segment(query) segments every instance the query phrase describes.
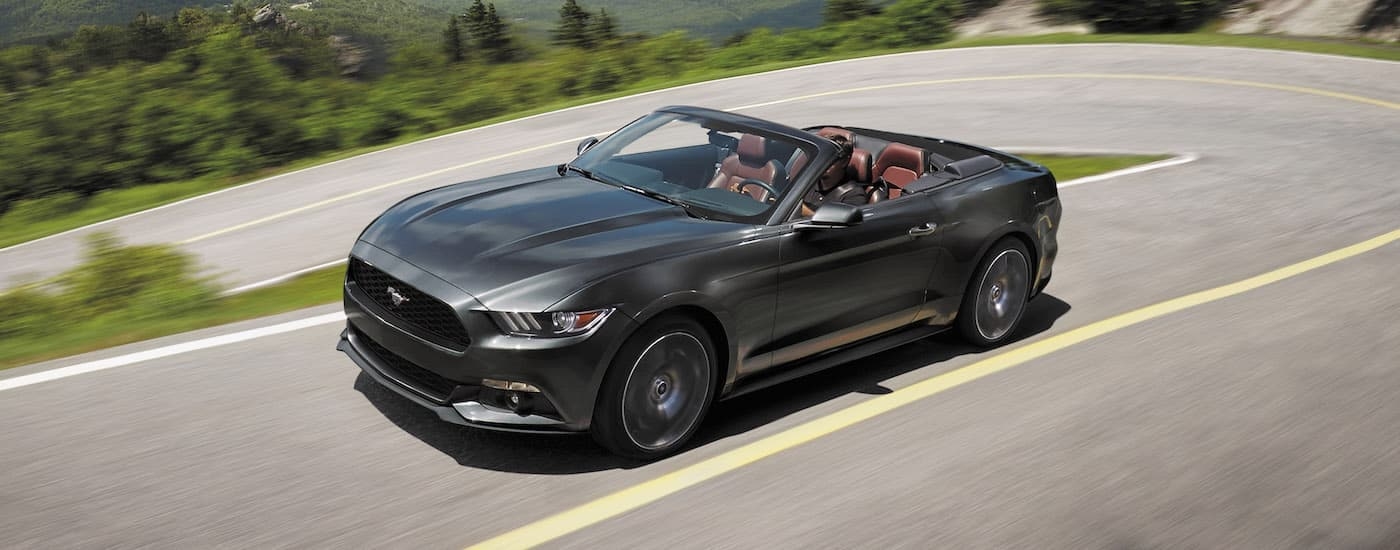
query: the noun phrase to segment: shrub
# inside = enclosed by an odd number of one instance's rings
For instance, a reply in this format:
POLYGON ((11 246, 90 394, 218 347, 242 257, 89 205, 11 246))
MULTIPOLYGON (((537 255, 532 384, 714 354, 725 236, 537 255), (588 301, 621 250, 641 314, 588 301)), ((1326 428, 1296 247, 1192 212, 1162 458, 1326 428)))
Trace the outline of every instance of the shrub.
POLYGON ((5 339, 28 335, 39 336, 50 333, 61 324, 55 322, 55 312, 61 311, 58 298, 34 288, 22 287, 0 295, 0 311, 5 312, 0 317, 0 339, 5 339))
POLYGON ((16 288, 0 296, 0 340, 16 342, 33 342, 64 333, 116 331, 131 323, 171 318, 204 308, 212 308, 219 298, 219 289, 211 279, 198 276, 193 258, 168 246, 156 245, 124 246, 110 234, 98 234, 88 240, 84 262, 51 281, 16 288))
POLYGON ((198 276, 196 265, 192 257, 165 245, 142 245, 124 246, 111 234, 97 234, 88 239, 84 262, 58 277, 60 308, 52 312, 55 322, 62 323, 65 318, 87 319, 105 315, 116 315, 131 319, 148 319, 183 312, 210 305, 218 297, 218 289, 210 279, 198 276))
POLYGON ((1191 31, 1218 14, 1230 4, 1232 0, 1041 0, 1040 7, 1042 13, 1064 17, 1075 16, 1093 22, 1096 32, 1180 32, 1191 31))
POLYGON ((900 45, 917 45, 930 44, 946 40, 951 37, 951 24, 961 14, 962 6, 960 0, 899 0, 885 10, 882 16, 891 20, 898 35, 900 45))

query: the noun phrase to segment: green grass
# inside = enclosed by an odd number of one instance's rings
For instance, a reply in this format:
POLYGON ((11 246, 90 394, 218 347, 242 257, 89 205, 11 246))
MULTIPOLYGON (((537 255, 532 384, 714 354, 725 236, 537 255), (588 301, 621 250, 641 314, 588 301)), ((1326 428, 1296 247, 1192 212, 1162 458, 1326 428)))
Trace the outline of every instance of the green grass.
MULTIPOLYGON (((218 299, 214 305, 194 312, 138 321, 131 321, 118 317, 101 317, 75 322, 65 317, 56 321, 69 323, 63 330, 41 336, 0 339, 0 369, 14 367, 154 338, 336 302, 340 299, 344 266, 334 266, 308 273, 279 284, 218 299)), ((1026 159, 1043 164, 1052 170, 1060 181, 1106 172, 1161 159, 1166 156, 1134 155, 1126 156, 1045 155, 1021 155, 1026 159)))
MULTIPOLYGON (((625 90, 557 102, 429 134, 405 135, 388 143, 313 157, 283 166, 236 178, 213 178, 184 182, 149 185, 100 193, 75 209, 64 211, 41 205, 33 207, 22 202, 0 217, 0 247, 5 247, 121 216, 280 173, 313 166, 423 139, 560 109, 643 92, 717 79, 843 59, 928 48, 898 50, 874 50, 763 64, 732 70, 698 69, 678 78, 645 80, 625 90)), ((1059 34, 1023 37, 979 37, 954 40, 930 49, 941 49, 1009 45, 1092 43, 1158 43, 1209 46, 1229 46, 1322 53, 1367 58, 1400 61, 1400 47, 1366 42, 1205 33, 1182 34, 1113 34, 1093 35, 1059 34)))
POLYGON ((307 307, 335 302, 340 299, 340 289, 344 267, 333 267, 309 273, 283 283, 220 299, 215 306, 193 313, 135 322, 127 321, 115 322, 108 318, 99 318, 73 323, 56 333, 34 338, 21 337, 0 340, 0 369, 8 368, 199 329, 296 310, 307 307))
POLYGON ((1019 155, 1020 157, 1043 165, 1049 168, 1059 182, 1095 175, 1170 158, 1170 155, 1124 155, 1102 156, 1080 155, 1019 155))

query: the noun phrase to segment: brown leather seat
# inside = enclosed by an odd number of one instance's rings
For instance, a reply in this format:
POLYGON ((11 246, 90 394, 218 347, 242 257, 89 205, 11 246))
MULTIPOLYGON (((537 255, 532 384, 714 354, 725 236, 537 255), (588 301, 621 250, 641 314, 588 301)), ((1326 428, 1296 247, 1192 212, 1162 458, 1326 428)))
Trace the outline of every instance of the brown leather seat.
POLYGON ((926 170, 925 152, 921 149, 901 143, 890 143, 880 154, 878 159, 874 162, 873 173, 877 178, 882 179, 889 184, 888 194, 890 199, 898 198, 900 194, 900 189, 922 176, 926 170))
MULTIPOLYGON (((741 192, 740 185, 746 179, 755 179, 774 187, 781 192, 786 185, 786 170, 775 160, 769 159, 766 152, 767 140, 761 136, 752 134, 744 134, 740 139, 735 151, 722 161, 721 165, 708 187, 713 188, 724 188, 736 192, 741 192)), ((770 198, 767 190, 755 185, 748 185, 741 190, 759 201, 766 201, 770 198)))
POLYGON ((867 185, 872 182, 873 166, 871 153, 863 149, 855 148, 848 163, 848 176, 852 182, 863 185, 867 185))
MULTIPOLYGON (((829 139, 838 135, 846 138, 848 143, 854 143, 854 134, 850 131, 843 128, 833 127, 824 127, 819 129, 815 133, 819 136, 824 137, 829 139)), ((807 164, 809 160, 808 156, 800 149, 794 153, 792 160, 788 164, 787 172, 790 177, 800 172, 807 164)))

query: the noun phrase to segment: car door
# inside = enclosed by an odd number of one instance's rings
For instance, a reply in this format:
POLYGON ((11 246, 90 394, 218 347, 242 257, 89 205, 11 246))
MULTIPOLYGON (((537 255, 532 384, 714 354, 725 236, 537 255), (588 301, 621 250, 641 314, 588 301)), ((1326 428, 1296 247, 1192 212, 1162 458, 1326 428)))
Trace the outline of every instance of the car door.
POLYGON ((851 227, 792 231, 781 236, 778 296, 772 346, 776 366, 902 327, 914 321, 924 303, 926 288, 938 257, 940 236, 935 205, 926 194, 914 194, 863 207, 864 219, 851 227))

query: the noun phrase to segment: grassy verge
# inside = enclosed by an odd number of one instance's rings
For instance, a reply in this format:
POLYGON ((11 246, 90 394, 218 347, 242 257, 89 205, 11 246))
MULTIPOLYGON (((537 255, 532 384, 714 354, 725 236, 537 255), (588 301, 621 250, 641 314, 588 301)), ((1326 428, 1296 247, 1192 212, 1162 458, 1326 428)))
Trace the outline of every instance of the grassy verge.
POLYGON ((1203 46, 1225 46, 1305 52, 1395 61, 1400 61, 1400 46, 1340 39, 1298 38, 1264 35, 1239 35, 1200 32, 1176 34, 1054 34, 1019 37, 975 37, 955 40, 936 46, 936 49, 1013 45, 1108 43, 1143 43, 1203 46))
MULTIPOLYGON (((323 155, 236 178, 210 178, 185 182, 149 185, 101 193, 74 209, 17 206, 0 218, 0 247, 9 246, 273 175, 325 163, 438 135, 446 134, 573 106, 686 84, 830 61, 911 50, 871 50, 764 64, 732 70, 698 69, 678 79, 656 79, 641 82, 624 90, 554 103, 430 134, 406 135, 388 143, 323 155)), ((1400 47, 1352 41, 1202 33, 1182 34, 1107 34, 1093 35, 1059 34, 1023 37, 979 37, 955 40, 933 47, 939 49, 1010 45, 1097 43, 1156 43, 1210 46, 1230 46, 1320 53, 1387 60, 1400 61, 1400 47)))
POLYGON ((65 322, 66 326, 49 334, 13 337, 0 340, 0 369, 38 362, 223 324, 281 313, 312 306, 335 302, 339 299, 343 266, 309 273, 281 284, 215 300, 205 307, 165 316, 156 316, 134 320, 101 316, 82 321, 55 318, 54 322, 65 322))
POLYGON ((1172 155, 1121 155, 1103 156, 1081 155, 1019 155, 1020 157, 1043 165, 1049 168, 1059 182, 1100 174, 1170 158, 1172 155))
MULTIPOLYGON (((210 298, 204 280, 180 274, 189 270, 188 264, 163 247, 129 247, 117 249, 97 249, 87 262, 60 278, 69 293, 78 293, 68 302, 62 295, 43 295, 32 289, 25 296, 0 295, 0 305, 12 315, 10 326, 0 321, 0 369, 8 368, 154 338, 339 301, 344 266, 335 266, 311 272, 288 281, 232 296, 210 298), (90 313, 73 311, 75 307, 102 301, 103 296, 93 296, 93 292, 105 292, 110 286, 124 289, 117 294, 137 296, 119 310, 90 313), (71 278, 90 276, 92 285, 71 278), (145 314, 130 314, 133 309, 145 314)), ((1160 156, 1105 156, 1027 155, 1023 157, 1048 166, 1061 181, 1119 169, 1164 158, 1160 156)))

